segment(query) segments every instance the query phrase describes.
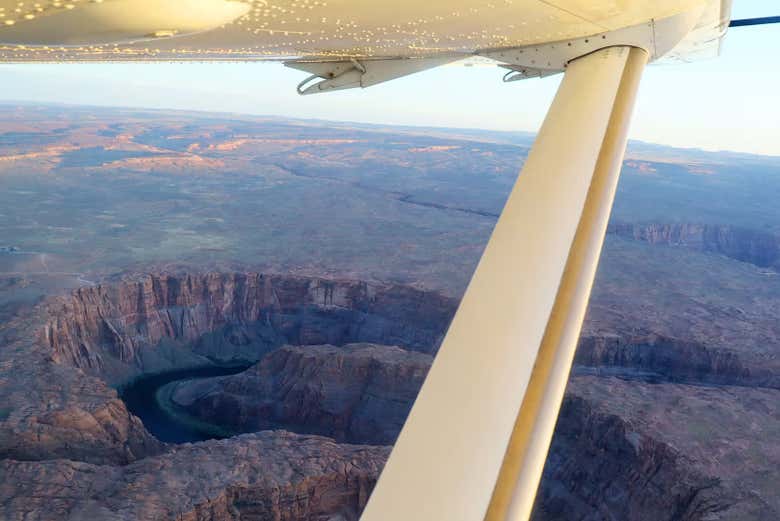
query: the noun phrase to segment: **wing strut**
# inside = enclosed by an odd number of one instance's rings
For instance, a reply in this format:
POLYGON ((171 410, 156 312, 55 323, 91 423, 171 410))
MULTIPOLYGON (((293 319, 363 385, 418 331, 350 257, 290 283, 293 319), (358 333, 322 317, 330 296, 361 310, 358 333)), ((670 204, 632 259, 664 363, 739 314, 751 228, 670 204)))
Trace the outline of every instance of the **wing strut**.
POLYGON ((569 63, 563 81, 516 184, 508 200, 426 380, 362 516, 362 521, 524 521, 529 517, 562 400, 598 262, 622 162, 630 118, 639 81, 649 54, 635 47, 612 47, 588 54, 569 63))

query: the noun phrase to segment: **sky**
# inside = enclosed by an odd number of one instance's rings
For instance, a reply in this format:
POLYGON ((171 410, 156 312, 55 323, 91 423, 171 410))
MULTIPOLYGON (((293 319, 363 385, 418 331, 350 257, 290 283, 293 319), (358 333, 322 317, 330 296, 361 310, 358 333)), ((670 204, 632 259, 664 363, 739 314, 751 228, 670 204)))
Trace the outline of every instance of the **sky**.
MULTIPOLYGON (((301 97, 294 88, 307 75, 276 63, 210 64, 60 64, 0 65, 0 102, 23 101, 199 110, 390 124, 537 131, 560 81, 560 76, 502 84, 503 69, 491 67, 443 67, 372 87, 301 97)), ((780 52, 780 24, 731 29, 724 43, 720 58, 687 64, 650 66, 643 77, 630 138, 674 146, 780 155, 780 69, 777 65, 780 52)), ((780 3, 776 0, 734 0, 733 19, 780 14, 780 3)))

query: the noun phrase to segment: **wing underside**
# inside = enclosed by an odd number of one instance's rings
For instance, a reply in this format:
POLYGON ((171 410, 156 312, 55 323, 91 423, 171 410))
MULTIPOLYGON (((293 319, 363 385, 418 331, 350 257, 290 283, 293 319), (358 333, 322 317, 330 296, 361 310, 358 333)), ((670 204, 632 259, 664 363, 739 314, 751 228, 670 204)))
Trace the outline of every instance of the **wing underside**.
POLYGON ((426 58, 458 55, 467 56, 492 49, 519 48, 559 41, 569 41, 673 16, 703 5, 708 6, 697 27, 701 30, 687 52, 717 42, 728 23, 730 0, 585 1, 581 0, 434 0, 426 2, 403 0, 368 2, 361 0, 49 0, 31 1, 0 0, 0 62, 97 61, 188 61, 341 60, 379 58, 426 58))

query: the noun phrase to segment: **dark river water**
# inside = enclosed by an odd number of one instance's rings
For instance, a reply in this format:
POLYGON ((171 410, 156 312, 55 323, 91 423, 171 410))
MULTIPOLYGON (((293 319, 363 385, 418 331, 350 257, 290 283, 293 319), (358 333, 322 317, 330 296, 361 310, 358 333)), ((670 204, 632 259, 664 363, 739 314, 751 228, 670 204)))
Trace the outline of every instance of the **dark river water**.
POLYGON ((187 380, 234 374, 241 372, 249 368, 251 364, 222 367, 208 367, 173 371, 142 377, 122 389, 120 395, 130 411, 141 419, 145 427, 159 440, 171 443, 182 443, 200 441, 217 438, 213 432, 179 420, 162 410, 156 398, 157 390, 169 383, 181 380, 187 380))

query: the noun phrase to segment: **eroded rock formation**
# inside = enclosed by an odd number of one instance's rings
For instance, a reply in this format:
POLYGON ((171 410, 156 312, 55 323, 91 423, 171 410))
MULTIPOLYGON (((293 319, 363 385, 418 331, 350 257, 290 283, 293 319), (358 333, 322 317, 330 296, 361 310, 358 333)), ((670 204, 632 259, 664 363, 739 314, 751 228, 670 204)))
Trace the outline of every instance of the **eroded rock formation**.
MULTIPOLYGON (((5 338, 0 351, 0 457, 22 460, 41 460, 64 458, 98 464, 125 464, 147 456, 158 454, 164 450, 164 446, 147 432, 140 420, 131 414, 116 392, 98 378, 85 374, 77 368, 54 363, 47 348, 23 335, 18 338, 5 338)), ((22 329, 33 328, 32 324, 24 323, 18 325, 22 329)))
POLYGON ((431 364, 432 357, 426 354, 409 352, 399 348, 372 344, 351 344, 344 346, 286 346, 267 355, 255 366, 237 375, 173 383, 169 392, 171 401, 195 417, 217 425, 244 432, 275 428, 283 428, 295 431, 321 434, 350 443, 392 444, 401 428, 431 364))
POLYGON ((565 399, 559 417, 554 440, 549 453, 540 492, 537 497, 534 520, 553 521, 619 519, 629 521, 646 521, 675 520, 698 521, 704 519, 704 514, 728 505, 721 496, 724 492, 717 479, 706 475, 686 464, 684 457, 670 445, 651 436, 633 426, 617 415, 607 413, 579 395, 570 393, 565 399))
MULTIPOLYGON (((744 486, 754 468, 766 468, 780 458, 769 433, 778 426, 756 421, 753 429, 763 429, 759 433, 740 430, 736 422, 730 423, 729 441, 709 439, 714 425, 702 425, 699 421, 715 423, 730 412, 741 416, 748 407, 757 408, 745 416, 763 417, 768 409, 777 410, 778 390, 747 387, 691 386, 672 383, 674 373, 661 383, 645 383, 636 379, 596 376, 575 376, 570 381, 540 490, 534 520, 545 521, 620 519, 630 521, 669 520, 701 521, 713 519, 769 519, 777 506, 765 481, 758 489, 744 486), (751 462, 746 466, 735 466, 732 473, 722 473, 723 458, 742 458, 751 462), (720 404, 708 414, 698 409, 702 404, 720 404), (754 435, 763 440, 759 445, 750 441, 754 435), (688 415, 698 420, 685 423, 688 415)), ((307 425, 341 432, 361 403, 352 392, 370 378, 358 368, 367 367, 366 359, 377 358, 390 365, 387 346, 309 347, 285 347, 269 355, 245 374, 177 385, 173 395, 183 407, 204 419, 232 421, 228 417, 236 414, 245 429, 257 424, 256 414, 266 419, 292 418, 307 425)), ((682 369, 681 373, 690 380, 703 373, 682 369)), ((364 399, 377 391, 369 386, 362 392, 364 399)), ((411 398, 407 398, 405 411, 411 406, 411 398)), ((423 365, 429 361, 416 354, 423 365)), ((629 347, 630 341, 616 344, 629 347)))
POLYGON ((739 386, 701 386, 666 383, 651 384, 611 377, 577 376, 570 379, 537 504, 536 519, 560 521, 574 519, 593 520, 616 519, 632 521, 669 520, 703 521, 776 519, 780 511, 776 480, 770 478, 780 458, 780 452, 773 434, 780 426, 780 391, 739 386))

